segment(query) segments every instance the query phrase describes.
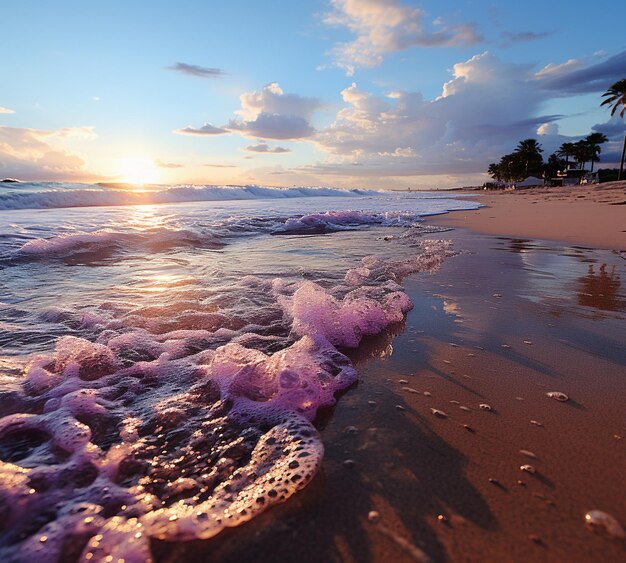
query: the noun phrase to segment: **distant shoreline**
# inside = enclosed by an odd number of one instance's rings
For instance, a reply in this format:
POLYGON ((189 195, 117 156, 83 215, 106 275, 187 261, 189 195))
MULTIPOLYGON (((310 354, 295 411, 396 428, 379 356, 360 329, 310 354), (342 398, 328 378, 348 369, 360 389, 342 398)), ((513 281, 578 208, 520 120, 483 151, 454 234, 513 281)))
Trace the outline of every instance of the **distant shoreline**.
POLYGON ((601 184, 571 187, 532 188, 518 191, 485 192, 478 198, 486 207, 473 211, 458 211, 430 218, 429 223, 450 227, 464 227, 481 233, 558 241, 573 245, 621 251, 626 251, 626 181, 601 184))

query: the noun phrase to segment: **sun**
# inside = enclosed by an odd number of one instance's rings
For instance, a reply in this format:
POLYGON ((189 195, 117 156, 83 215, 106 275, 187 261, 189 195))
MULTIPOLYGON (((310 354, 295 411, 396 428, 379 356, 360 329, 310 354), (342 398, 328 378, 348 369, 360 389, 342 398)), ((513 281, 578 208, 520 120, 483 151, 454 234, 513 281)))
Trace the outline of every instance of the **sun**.
POLYGON ((155 183, 159 180, 159 171, 152 159, 141 157, 128 158, 120 159, 118 166, 120 181, 126 183, 136 185, 141 185, 155 183))

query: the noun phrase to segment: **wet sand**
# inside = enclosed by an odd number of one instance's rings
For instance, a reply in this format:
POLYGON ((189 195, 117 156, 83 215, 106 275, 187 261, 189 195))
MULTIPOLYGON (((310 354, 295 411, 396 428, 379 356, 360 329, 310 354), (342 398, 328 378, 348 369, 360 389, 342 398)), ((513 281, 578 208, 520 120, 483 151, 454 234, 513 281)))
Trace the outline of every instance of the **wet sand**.
POLYGON ((355 354, 361 380, 339 399, 337 407, 322 414, 317 421, 327 450, 321 472, 305 490, 247 524, 208 542, 154 545, 160 561, 426 561, 617 561, 626 558, 626 543, 586 529, 583 521, 586 510, 604 510, 626 526, 625 451, 626 335, 626 262, 617 251, 579 248, 527 238, 485 235, 458 228, 443 236, 453 239, 461 254, 448 260, 438 273, 418 275, 404 282, 416 306, 403 324, 370 341, 355 354), (551 391, 565 392, 571 400, 560 403, 545 394, 551 391), (536 467, 534 475, 519 469, 525 463, 536 467), (446 418, 437 417, 430 409, 445 411, 446 418), (490 404, 490 411, 480 409, 480 404, 490 404))

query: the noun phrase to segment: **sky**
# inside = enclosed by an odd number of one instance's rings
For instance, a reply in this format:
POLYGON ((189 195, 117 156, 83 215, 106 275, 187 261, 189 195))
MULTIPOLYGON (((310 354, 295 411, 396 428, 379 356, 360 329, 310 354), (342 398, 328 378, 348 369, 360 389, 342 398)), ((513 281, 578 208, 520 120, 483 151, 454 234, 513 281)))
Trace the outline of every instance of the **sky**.
POLYGON ((565 141, 575 141, 596 130, 606 133, 610 140, 603 148, 600 167, 616 165, 626 125, 600 106, 602 92, 626 75, 626 35, 623 29, 623 0, 609 0, 593 8, 559 0, 517 2, 417 0, 306 0, 292 1, 110 0, 106 2, 24 0, 2 3, 3 39, 0 45, 0 176, 25 180, 152 183, 243 184, 357 187, 383 189, 460 187, 484 183, 487 166, 515 148, 522 138, 538 138, 546 157, 565 141))

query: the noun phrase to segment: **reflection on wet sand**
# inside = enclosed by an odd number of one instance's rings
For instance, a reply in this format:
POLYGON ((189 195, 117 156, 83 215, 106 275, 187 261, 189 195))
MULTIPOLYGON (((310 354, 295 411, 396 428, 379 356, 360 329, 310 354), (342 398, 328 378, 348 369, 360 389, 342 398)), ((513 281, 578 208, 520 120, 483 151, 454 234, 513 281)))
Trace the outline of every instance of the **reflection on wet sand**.
POLYGON ((620 293, 621 283, 620 277, 615 270, 615 266, 612 267, 610 271, 607 271, 607 264, 602 264, 597 272, 593 265, 589 265, 587 274, 579 278, 578 303, 581 305, 609 311, 621 311, 626 310, 626 301, 620 293))

